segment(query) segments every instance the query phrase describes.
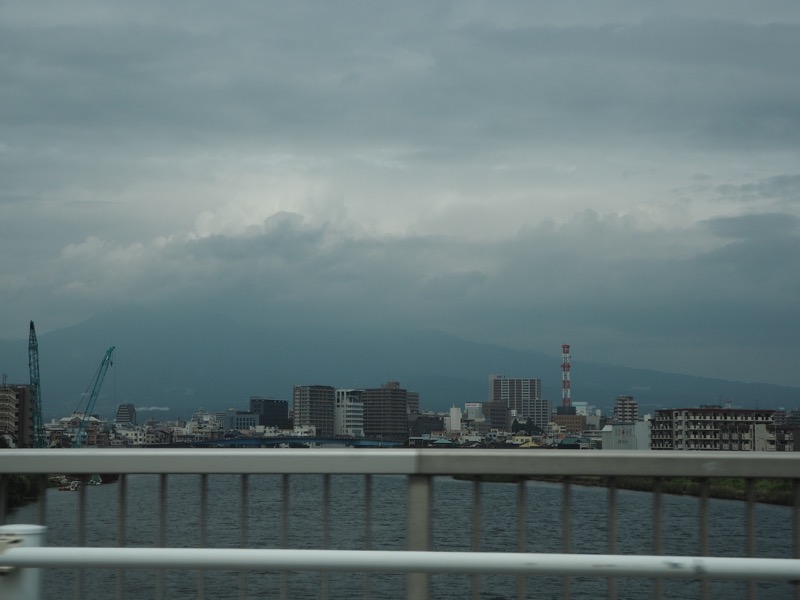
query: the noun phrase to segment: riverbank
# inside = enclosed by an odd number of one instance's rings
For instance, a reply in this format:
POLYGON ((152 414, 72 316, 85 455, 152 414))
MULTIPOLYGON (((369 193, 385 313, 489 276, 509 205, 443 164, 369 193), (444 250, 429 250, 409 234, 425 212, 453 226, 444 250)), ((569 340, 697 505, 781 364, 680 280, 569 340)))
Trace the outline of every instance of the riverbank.
MULTIPOLYGON (((754 497, 756 502, 787 506, 791 506, 793 502, 792 481, 783 479, 763 479, 755 481, 754 497)), ((745 478, 709 478, 709 497, 719 499, 746 500, 747 492, 745 478)), ((702 484, 700 478, 676 477, 659 478, 662 493, 700 497, 702 484)), ((545 481, 559 483, 563 482, 563 477, 551 476, 485 475, 481 476, 453 476, 457 479, 474 481, 504 483, 516 483, 527 480, 545 481)), ((617 489, 654 492, 656 487, 656 479, 648 477, 627 477, 621 476, 615 478, 617 489)), ((572 476, 570 480, 571 484, 607 488, 609 481, 606 477, 572 476)))
POLYGON ((9 512, 29 502, 36 500, 38 495, 37 477, 33 475, 10 474, 5 476, 5 487, 7 495, 7 511, 9 512))

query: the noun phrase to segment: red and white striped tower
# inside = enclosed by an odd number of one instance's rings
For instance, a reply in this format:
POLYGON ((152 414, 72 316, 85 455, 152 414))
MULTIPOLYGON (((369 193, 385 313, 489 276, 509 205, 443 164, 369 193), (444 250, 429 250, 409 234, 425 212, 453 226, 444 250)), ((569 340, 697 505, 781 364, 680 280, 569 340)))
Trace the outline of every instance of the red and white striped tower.
POLYGON ((570 361, 571 357, 569 344, 562 344, 562 406, 565 413, 571 408, 571 388, 570 373, 571 365, 570 361))

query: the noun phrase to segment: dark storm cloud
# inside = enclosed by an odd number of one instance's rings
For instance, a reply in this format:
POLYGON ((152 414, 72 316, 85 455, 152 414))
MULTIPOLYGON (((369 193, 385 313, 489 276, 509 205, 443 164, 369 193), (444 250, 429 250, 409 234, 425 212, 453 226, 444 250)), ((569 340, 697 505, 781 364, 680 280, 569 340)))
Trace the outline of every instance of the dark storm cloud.
POLYGON ((795 139, 798 132, 798 88, 792 58, 800 54, 800 30, 796 24, 752 24, 703 19, 664 19, 567 27, 539 26, 497 27, 487 23, 446 26, 442 10, 404 9, 362 11, 352 20, 322 4, 295 10, 277 8, 231 13, 216 25, 199 10, 177 19, 159 20, 157 12, 131 24, 123 19, 84 24, 78 23, 1 30, 3 54, 21 58, 4 63, 3 113, 11 126, 65 135, 95 143, 101 133, 127 143, 144 135, 165 144, 209 141, 222 138, 266 135, 275 140, 331 140, 330 136, 367 139, 406 139, 410 133, 430 141, 447 133, 450 142, 492 134, 494 141, 526 132, 547 135, 572 135, 578 127, 635 134, 636 130, 671 127, 696 134, 782 136, 795 139), (238 32, 235 46, 228 31, 238 32), (415 24, 408 30, 397 28, 404 23, 415 24))

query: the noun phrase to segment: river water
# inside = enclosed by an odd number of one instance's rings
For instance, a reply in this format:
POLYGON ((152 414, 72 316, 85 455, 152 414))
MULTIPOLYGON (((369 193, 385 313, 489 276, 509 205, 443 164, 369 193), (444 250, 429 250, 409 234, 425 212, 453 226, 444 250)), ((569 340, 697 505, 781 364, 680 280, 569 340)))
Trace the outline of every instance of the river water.
MULTIPOLYGON (((251 572, 244 575, 245 592, 239 593, 240 573, 209 571, 203 577, 206 599, 278 598, 283 579, 292 599, 319 598, 324 584, 334 600, 364 597, 365 585, 374 600, 404 598, 405 576, 397 574, 331 574, 251 572)), ((434 487, 433 550, 470 550, 473 484, 444 477, 436 479, 434 487)), ((330 542, 331 548, 364 549, 365 477, 338 474, 331 477, 330 542)), ((376 476, 372 478, 372 545, 373 549, 405 550, 406 478, 402 476, 376 476)), ((526 535, 529 552, 562 552, 561 506, 563 489, 559 484, 527 481, 526 535)), ((288 548, 323 548, 323 480, 322 476, 291 476, 288 548)), ((280 548, 282 481, 280 476, 249 476, 246 547, 280 548)), ((482 521, 481 547, 482 551, 516 551, 517 488, 510 484, 482 484, 481 489, 482 521)), ((207 546, 224 548, 240 546, 240 477, 235 475, 211 475, 208 484, 207 546)), ((159 477, 134 474, 127 477, 126 546, 153 547, 159 545, 159 477)), ((607 489, 572 486, 572 551, 583 553, 607 553, 607 489)), ((200 476, 170 476, 167 487, 166 546, 198 546, 200 476)), ((652 495, 643 492, 619 491, 618 496, 618 552, 624 554, 648 554, 652 552, 652 495)), ((664 495, 663 500, 663 554, 697 555, 699 499, 664 495)), ((153 571, 92 569, 84 571, 82 598, 115 598, 120 581, 127 599, 156 598, 157 574, 153 571)), ((745 505, 737 501, 710 500, 709 519, 711 555, 746 556, 745 505)), ((87 520, 86 539, 89 546, 118 546, 118 484, 107 484, 86 489, 87 520)), ((760 504, 756 507, 758 556, 792 558, 791 509, 760 504)), ((46 497, 47 545, 77 546, 77 510, 79 494, 50 489, 46 497)), ((162 575, 168 600, 196 598, 200 575, 195 571, 168 571, 162 575)), ((433 575, 432 598, 470 598, 472 580, 469 575, 433 575)), ((47 570, 44 574, 45 600, 74 597, 75 571, 47 570)), ((483 575, 480 579, 481 599, 516 599, 516 577, 483 575)), ((606 597, 608 582, 602 578, 575 577, 570 580, 571 598, 582 599, 606 597)), ((561 577, 527 577, 527 598, 561 598, 563 581, 561 577)), ((653 597, 653 581, 621 577, 617 582, 618 599, 653 597)), ((663 598, 682 599, 701 597, 699 581, 663 581, 663 598)), ((746 598, 746 584, 740 582, 711 582, 711 598, 746 598)), ((793 587, 785 583, 759 582, 758 598, 792 599, 793 587)), ((36 523, 38 506, 28 504, 9 517, 9 523, 36 523)))

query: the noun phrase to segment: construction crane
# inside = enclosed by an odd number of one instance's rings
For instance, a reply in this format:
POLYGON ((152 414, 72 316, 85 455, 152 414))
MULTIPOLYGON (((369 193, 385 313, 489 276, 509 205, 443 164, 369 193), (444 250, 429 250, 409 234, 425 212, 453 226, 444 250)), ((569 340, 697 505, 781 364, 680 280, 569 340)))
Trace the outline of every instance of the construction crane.
POLYGON ((33 438, 33 446, 36 448, 42 448, 46 447, 47 443, 43 425, 40 382, 39 367, 38 344, 33 320, 30 321, 29 346, 30 401, 32 416, 33 438))
POLYGON ((92 386, 92 390, 85 410, 79 423, 73 442, 72 447, 77 448, 81 447, 83 442, 82 437, 85 427, 88 422, 100 392, 104 378, 109 366, 112 366, 112 357, 115 347, 111 346, 106 352, 98 370, 90 386, 92 386))

